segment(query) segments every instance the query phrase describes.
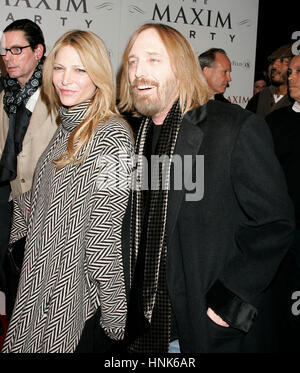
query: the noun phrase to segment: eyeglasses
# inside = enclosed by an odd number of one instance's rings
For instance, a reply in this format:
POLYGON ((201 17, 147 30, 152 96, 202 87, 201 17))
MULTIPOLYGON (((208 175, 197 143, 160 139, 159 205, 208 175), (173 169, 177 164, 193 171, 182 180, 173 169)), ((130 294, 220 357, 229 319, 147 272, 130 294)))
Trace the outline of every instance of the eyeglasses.
POLYGON ((1 46, 0 51, 0 55, 4 57, 9 50, 12 55, 20 55, 25 47, 26 48, 31 47, 32 46, 28 45, 27 46, 7 48, 2 48, 1 46))

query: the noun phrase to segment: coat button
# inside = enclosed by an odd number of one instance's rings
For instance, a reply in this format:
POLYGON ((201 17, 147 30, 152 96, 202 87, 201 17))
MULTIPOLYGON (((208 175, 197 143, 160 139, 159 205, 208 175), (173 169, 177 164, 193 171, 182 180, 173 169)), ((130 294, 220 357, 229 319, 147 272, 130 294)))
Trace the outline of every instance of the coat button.
POLYGON ((23 177, 21 180, 21 183, 25 183, 25 179, 23 177))

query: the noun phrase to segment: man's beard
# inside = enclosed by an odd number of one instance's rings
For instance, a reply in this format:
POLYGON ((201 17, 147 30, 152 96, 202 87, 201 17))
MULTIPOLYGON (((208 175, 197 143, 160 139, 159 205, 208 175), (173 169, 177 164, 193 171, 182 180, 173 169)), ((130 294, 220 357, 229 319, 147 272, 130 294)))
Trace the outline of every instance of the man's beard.
POLYGON ((271 84, 276 87, 278 87, 284 84, 286 84, 287 80, 287 76, 286 74, 278 73, 274 76, 277 77, 275 76, 280 76, 280 79, 274 79, 271 75, 271 84))
POLYGON ((177 85, 175 79, 169 79, 165 85, 161 86, 158 82, 144 79, 135 79, 131 86, 131 92, 135 109, 142 115, 151 117, 158 113, 162 112, 169 104, 171 99, 176 91, 177 85), (157 92, 157 95, 141 96, 138 93, 136 87, 139 85, 154 86, 157 92))

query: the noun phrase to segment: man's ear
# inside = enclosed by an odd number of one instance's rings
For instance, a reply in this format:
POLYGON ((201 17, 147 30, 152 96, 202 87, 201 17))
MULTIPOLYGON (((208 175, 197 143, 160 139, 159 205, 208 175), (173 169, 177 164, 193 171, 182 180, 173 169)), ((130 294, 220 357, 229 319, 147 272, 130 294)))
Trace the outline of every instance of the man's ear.
POLYGON ((209 67, 208 66, 204 66, 206 67, 203 67, 202 71, 205 76, 206 76, 208 71, 209 71, 209 67))
POLYGON ((35 57, 38 61, 39 60, 43 57, 44 48, 42 44, 38 44, 35 49, 34 51, 35 55, 35 57))

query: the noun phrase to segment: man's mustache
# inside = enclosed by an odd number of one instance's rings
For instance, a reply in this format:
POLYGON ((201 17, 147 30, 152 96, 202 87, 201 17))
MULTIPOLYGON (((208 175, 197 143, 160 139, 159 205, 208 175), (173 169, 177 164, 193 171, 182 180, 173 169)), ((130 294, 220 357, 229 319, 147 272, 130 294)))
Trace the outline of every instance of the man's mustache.
POLYGON ((271 69, 271 73, 274 73, 279 74, 280 73, 277 69, 273 68, 271 69))
POLYGON ((153 86, 158 87, 159 85, 159 83, 153 80, 150 80, 142 78, 143 79, 136 79, 132 82, 131 87, 134 88, 138 87, 140 85, 149 86, 153 86))

